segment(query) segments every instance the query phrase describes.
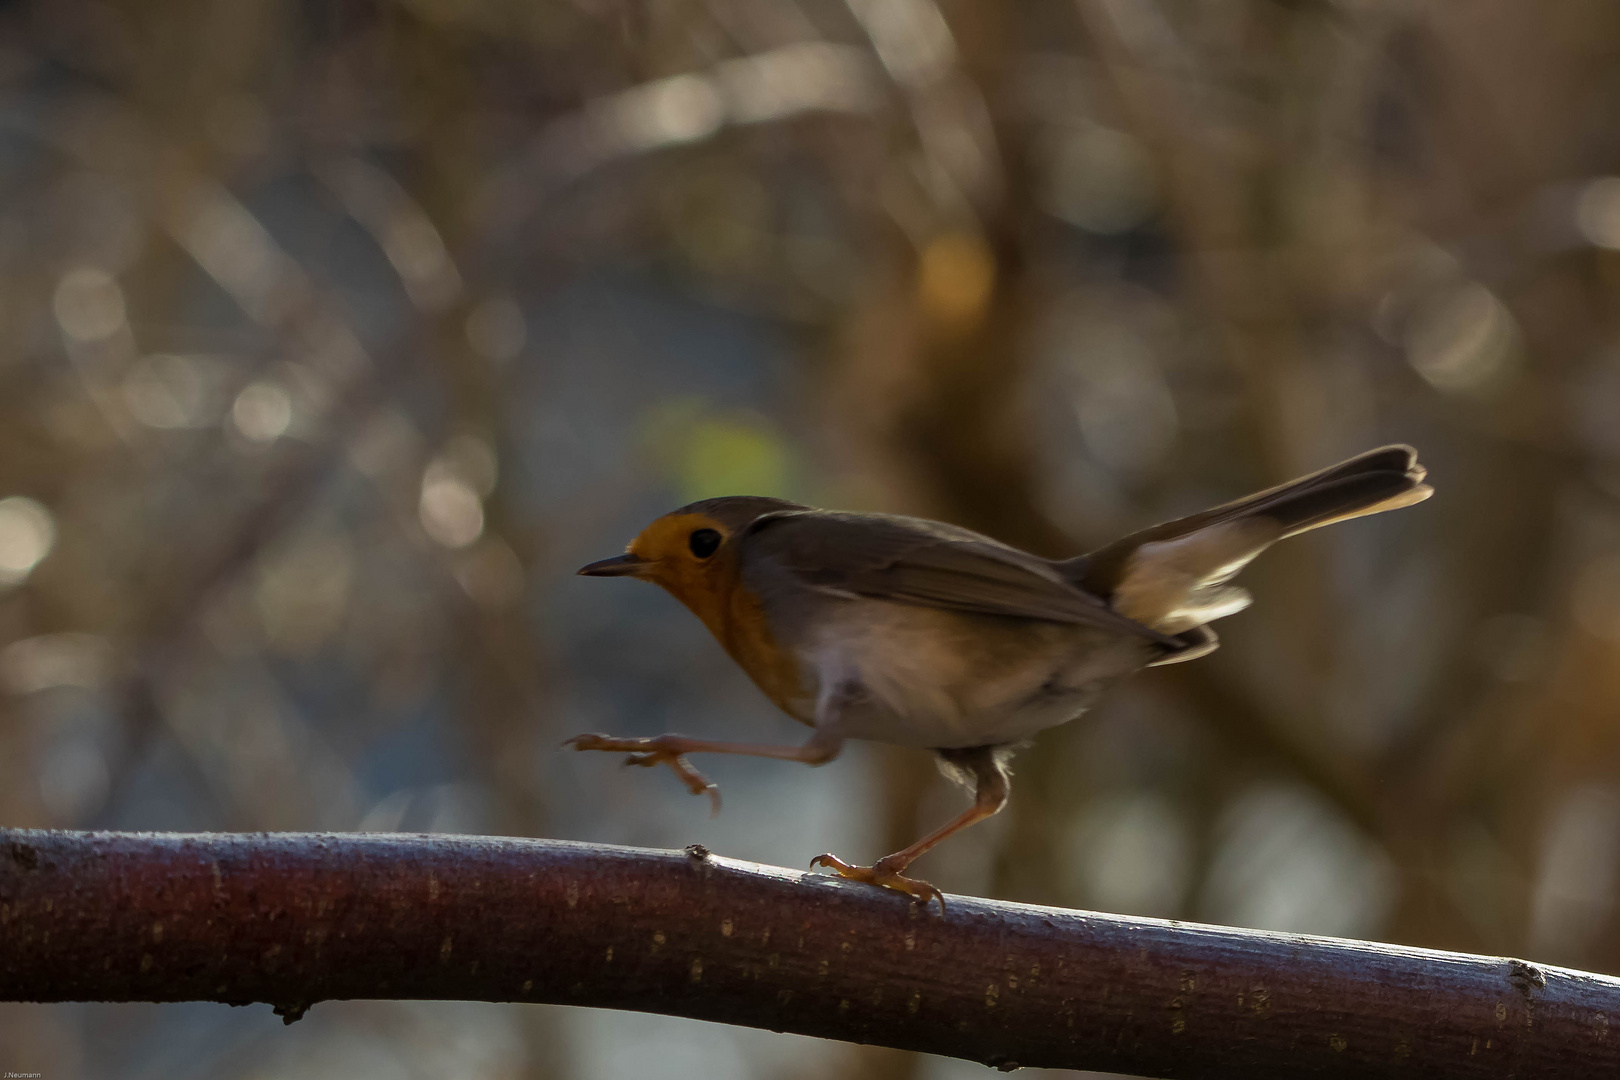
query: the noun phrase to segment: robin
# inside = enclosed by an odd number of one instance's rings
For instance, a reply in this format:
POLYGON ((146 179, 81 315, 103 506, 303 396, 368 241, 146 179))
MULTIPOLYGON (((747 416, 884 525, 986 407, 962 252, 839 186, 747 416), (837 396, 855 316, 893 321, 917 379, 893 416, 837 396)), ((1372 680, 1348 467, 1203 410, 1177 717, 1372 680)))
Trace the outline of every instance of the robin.
POLYGON ((668 765, 694 794, 708 794, 718 812, 718 791, 686 758, 693 753, 741 754, 823 766, 852 738, 931 749, 945 772, 974 790, 974 804, 957 818, 870 866, 853 865, 826 853, 811 862, 850 878, 945 903, 938 888, 904 874, 913 861, 946 838, 999 811, 1009 798, 1011 752, 1039 732, 1078 717, 1112 685, 1141 668, 1188 661, 1218 647, 1210 622, 1245 608, 1252 598, 1229 582, 1246 564, 1277 540, 1332 523, 1418 503, 1433 493, 1411 447, 1396 445, 1373 450, 1321 471, 1197 514, 1147 528, 1078 558, 1053 562, 960 527, 912 517, 828 511, 764 496, 719 497, 692 503, 655 520, 619 556, 588 564, 578 572, 589 577, 636 577, 663 586, 697 615, 770 700, 813 732, 799 747, 713 741, 674 735, 624 739, 588 733, 568 741, 575 749, 629 753, 627 765, 668 765))

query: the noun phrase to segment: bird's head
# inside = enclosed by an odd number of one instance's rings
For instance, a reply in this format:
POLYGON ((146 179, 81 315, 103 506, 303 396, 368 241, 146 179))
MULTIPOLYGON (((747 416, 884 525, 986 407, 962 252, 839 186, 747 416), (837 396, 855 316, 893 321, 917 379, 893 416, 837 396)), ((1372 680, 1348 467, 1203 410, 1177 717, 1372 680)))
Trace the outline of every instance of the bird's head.
POLYGON ((778 499, 752 496, 732 496, 705 500, 684 506, 653 521, 630 543, 625 554, 583 566, 577 573, 587 576, 631 576, 659 584, 709 622, 711 609, 722 603, 736 565, 736 537, 761 515, 778 511, 807 509, 801 505, 778 499))

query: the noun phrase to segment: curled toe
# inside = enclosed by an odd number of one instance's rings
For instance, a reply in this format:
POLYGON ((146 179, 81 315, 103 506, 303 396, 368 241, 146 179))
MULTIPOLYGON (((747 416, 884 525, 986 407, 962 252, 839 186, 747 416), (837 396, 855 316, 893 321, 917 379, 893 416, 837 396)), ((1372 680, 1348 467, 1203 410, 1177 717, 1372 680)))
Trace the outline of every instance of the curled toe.
POLYGON ((906 876, 882 860, 872 866, 862 866, 849 864, 827 852, 812 860, 810 865, 831 868, 841 877, 904 893, 926 905, 932 900, 938 900, 942 915, 946 907, 943 892, 928 882, 906 876))

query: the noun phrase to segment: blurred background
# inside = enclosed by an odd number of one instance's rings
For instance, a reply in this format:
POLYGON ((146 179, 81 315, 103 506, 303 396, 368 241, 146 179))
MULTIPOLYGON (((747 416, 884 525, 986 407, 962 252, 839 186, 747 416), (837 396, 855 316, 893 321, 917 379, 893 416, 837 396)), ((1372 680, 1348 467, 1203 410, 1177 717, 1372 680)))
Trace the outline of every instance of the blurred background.
MULTIPOLYGON (((944 518, 1057 557, 1396 440, 1418 445, 1439 492, 1428 504, 1282 545, 1245 574, 1257 605, 1220 626, 1224 649, 1201 662, 1146 673, 1018 758, 1011 808, 918 864, 942 888, 1021 901, 1391 940, 1620 972, 1620 325, 1620 9, 1610 0, 1023 0, 58 0, 0 4, 0 815, 6 826, 182 830, 423 829, 680 847, 798 867, 823 850, 869 862, 966 805, 923 754, 859 744, 819 771, 764 761, 704 761, 727 795, 718 819, 669 776, 558 748, 578 731, 800 739, 693 618, 655 587, 572 577, 668 508, 708 495, 750 493, 944 518)), ((327 1002, 287 1029, 267 1006, 0 1006, 0 1066, 53 1077, 968 1078, 978 1065, 655 1017, 528 1006, 327 1002)))

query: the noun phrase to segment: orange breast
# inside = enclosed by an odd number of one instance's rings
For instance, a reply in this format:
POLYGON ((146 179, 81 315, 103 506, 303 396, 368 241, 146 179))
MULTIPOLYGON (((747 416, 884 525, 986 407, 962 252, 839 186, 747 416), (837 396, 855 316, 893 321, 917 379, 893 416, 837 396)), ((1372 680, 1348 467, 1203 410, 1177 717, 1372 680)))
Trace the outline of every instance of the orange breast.
POLYGON ((693 612, 773 703, 794 718, 808 724, 813 722, 813 703, 805 703, 807 684, 797 660, 789 650, 781 648, 770 630, 764 611, 756 598, 739 584, 739 567, 734 558, 705 565, 700 571, 662 573, 655 579, 693 612))
POLYGON ((731 655, 767 696, 785 712, 804 723, 812 723, 813 716, 805 714, 806 681, 798 661, 791 651, 780 647, 771 633, 762 608, 756 599, 744 588, 730 588, 723 630, 716 629, 716 636, 731 655))

